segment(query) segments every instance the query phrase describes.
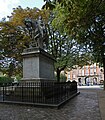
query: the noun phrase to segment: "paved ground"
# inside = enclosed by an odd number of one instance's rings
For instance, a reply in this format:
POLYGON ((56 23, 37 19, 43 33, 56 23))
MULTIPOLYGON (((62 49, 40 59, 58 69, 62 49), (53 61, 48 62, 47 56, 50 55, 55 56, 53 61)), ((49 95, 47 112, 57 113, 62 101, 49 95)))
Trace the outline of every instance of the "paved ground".
POLYGON ((83 88, 86 89, 93 89, 91 88, 96 89, 100 89, 104 86, 100 85, 96 85, 92 86, 78 86, 78 88, 83 89, 83 88))
POLYGON ((102 90, 97 88, 91 89, 84 88, 80 88, 79 91, 81 92, 80 95, 77 96, 71 100, 65 105, 60 109, 50 108, 41 108, 26 106, 16 105, 0 104, 0 120, 105 120, 105 92, 102 90))
POLYGON ((100 90, 99 92, 98 90, 98 94, 99 106, 102 120, 105 120, 105 91, 104 90, 100 90))

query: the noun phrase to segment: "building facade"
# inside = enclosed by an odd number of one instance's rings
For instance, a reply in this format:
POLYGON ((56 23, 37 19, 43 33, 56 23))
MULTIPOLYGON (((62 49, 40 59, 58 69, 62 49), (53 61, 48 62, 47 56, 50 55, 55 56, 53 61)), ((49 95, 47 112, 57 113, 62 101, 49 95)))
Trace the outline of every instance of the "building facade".
POLYGON ((67 71, 67 81, 71 81, 76 80, 78 83, 78 85, 95 85, 100 84, 100 82, 104 80, 103 68, 100 68, 98 64, 94 63, 95 64, 83 66, 82 68, 78 67, 77 67, 74 69, 70 71, 67 71))

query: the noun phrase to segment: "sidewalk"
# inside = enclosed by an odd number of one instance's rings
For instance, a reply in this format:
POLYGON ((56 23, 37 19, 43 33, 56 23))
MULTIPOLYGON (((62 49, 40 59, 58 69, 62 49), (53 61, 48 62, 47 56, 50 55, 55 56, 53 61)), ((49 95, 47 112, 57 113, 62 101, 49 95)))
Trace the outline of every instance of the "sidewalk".
POLYGON ((104 89, 99 86, 78 86, 78 88, 81 92, 85 91, 86 93, 86 91, 90 93, 92 92, 96 92, 97 94, 98 99, 99 107, 101 118, 103 120, 105 120, 105 91, 103 90, 104 89))
POLYGON ((103 89, 95 88, 90 89, 88 88, 79 88, 80 94, 72 99, 66 104, 61 108, 60 109, 50 108, 40 108, 32 106, 28 106, 5 104, 0 104, 0 120, 105 120, 105 91, 101 90, 103 89))
POLYGON ((102 88, 101 84, 99 87, 99 85, 96 85, 92 86, 76 86, 81 89, 83 88, 84 90, 84 88, 87 89, 92 89, 90 88, 97 89, 102 89, 102 88))
POLYGON ((103 90, 101 90, 97 92, 98 94, 99 106, 100 111, 102 120, 105 120, 105 91, 103 90))

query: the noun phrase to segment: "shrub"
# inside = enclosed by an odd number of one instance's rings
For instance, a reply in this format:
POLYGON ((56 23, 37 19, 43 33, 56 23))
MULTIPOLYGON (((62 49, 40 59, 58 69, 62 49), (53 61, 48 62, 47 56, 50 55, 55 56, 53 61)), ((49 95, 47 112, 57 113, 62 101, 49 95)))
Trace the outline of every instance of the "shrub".
POLYGON ((5 77, 0 77, 0 86, 6 85, 10 85, 14 80, 13 78, 5 77))
MULTIPOLYGON (((67 78, 65 74, 60 74, 60 82, 66 82, 67 78)), ((55 75, 55 79, 57 82, 57 75, 55 75)))
POLYGON ((62 74, 60 76, 60 82, 66 82, 67 78, 66 75, 62 74))

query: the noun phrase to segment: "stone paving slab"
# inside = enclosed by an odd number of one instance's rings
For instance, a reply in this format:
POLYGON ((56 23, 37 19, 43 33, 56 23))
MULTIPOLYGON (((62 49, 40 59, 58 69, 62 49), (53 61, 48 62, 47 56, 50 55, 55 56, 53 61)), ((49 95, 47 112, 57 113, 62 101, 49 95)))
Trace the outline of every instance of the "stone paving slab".
POLYGON ((101 114, 102 120, 105 120, 105 91, 103 90, 99 91, 98 92, 98 96, 99 102, 99 106, 101 114))
POLYGON ((63 107, 59 109, 51 108, 40 108, 28 106, 15 105, 7 104, 0 104, 0 120, 102 120, 101 117, 99 107, 98 101, 97 92, 91 91, 91 92, 84 90, 80 90, 81 94, 72 99, 65 105, 63 107))

